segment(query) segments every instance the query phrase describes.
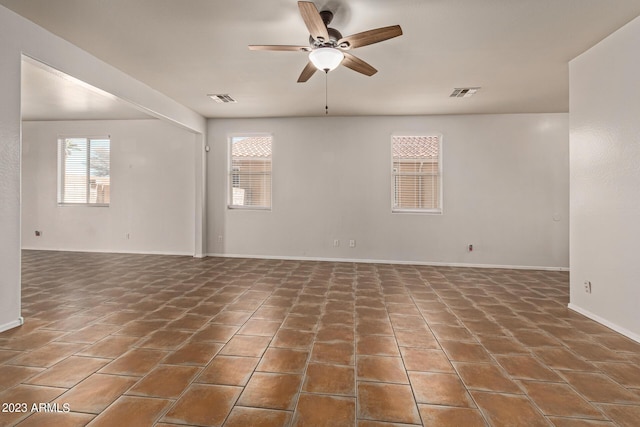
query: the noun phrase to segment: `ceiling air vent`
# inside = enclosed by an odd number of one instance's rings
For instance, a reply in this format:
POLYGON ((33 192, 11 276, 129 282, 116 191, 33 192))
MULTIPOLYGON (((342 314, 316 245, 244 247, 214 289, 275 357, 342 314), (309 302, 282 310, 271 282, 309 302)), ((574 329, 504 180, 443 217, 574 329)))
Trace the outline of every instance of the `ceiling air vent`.
POLYGON ((455 88, 451 94, 450 97, 461 98, 465 98, 473 96, 480 88, 481 87, 469 87, 467 88, 455 88))
POLYGON ((237 101, 227 94, 208 94, 210 95, 206 95, 218 103, 236 103, 237 101))

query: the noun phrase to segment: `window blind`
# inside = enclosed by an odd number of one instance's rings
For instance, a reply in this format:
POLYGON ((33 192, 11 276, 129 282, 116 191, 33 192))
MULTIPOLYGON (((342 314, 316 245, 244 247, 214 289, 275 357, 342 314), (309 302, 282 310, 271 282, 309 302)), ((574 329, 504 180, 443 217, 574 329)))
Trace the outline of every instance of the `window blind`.
POLYGON ((93 205, 108 206, 110 202, 110 138, 73 138, 58 138, 58 145, 59 173, 58 180, 58 205, 93 205))
POLYGON ((271 178, 272 166, 272 136, 253 136, 251 137, 231 137, 230 142, 230 154, 231 152, 229 175, 229 207, 237 207, 262 208, 267 209, 271 208, 272 182, 271 178))
POLYGON ((439 136, 392 136, 392 211, 410 211, 441 212, 440 140, 439 136))

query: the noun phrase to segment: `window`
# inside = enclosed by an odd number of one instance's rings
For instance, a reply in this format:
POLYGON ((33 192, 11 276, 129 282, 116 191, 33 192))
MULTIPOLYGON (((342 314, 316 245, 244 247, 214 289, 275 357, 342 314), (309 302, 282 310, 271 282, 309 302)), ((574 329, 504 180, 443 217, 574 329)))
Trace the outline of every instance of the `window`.
POLYGON ((272 165, 272 136, 238 136, 230 138, 229 197, 229 208, 238 208, 270 209, 272 185, 271 177, 272 165))
POLYGON ((441 198, 441 138, 437 136, 392 136, 392 212, 419 212, 442 213, 441 198))
POLYGON ((110 202, 110 138, 60 137, 58 141, 58 205, 77 205, 108 206, 110 202))

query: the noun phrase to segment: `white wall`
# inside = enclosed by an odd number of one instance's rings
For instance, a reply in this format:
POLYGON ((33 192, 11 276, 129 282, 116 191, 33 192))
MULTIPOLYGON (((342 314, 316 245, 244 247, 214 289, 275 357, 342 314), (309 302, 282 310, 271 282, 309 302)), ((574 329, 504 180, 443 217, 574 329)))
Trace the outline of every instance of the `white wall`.
POLYGON ((563 114, 498 115, 405 117, 336 117, 265 119, 209 119, 208 142, 212 147, 208 161, 208 249, 212 254, 305 258, 341 259, 458 264, 568 268, 568 114, 563 114), (390 136, 396 132, 443 134, 444 215, 435 215, 391 213, 390 136), (273 134, 273 209, 269 211, 227 210, 226 205, 227 138, 229 133, 266 132, 273 134), (333 239, 341 239, 340 248, 333 247, 333 239), (349 248, 349 239, 356 239, 356 248, 349 248), (466 249, 470 243, 475 247, 471 254, 466 249))
MULTIPOLYGON (((20 260, 21 252, 20 229, 20 98, 21 78, 20 67, 23 53, 31 57, 114 95, 131 102, 150 114, 164 119, 197 133, 205 133, 205 121, 203 117, 69 43, 5 8, 0 6, 0 115, 0 331, 20 325, 20 260)), ((197 229, 205 229, 204 224, 196 224, 197 229)), ((196 221, 201 210, 196 208, 196 221)), ((204 192, 196 191, 198 199, 204 192)), ((196 206, 204 202, 197 199, 196 206)), ((199 150, 195 156, 198 164, 199 150)))
POLYGON ((636 19, 570 63, 570 106, 571 228, 570 232, 571 260, 571 307, 614 328, 640 342, 640 251, 638 245, 640 241, 640 57, 638 49, 640 38, 640 17, 636 19), (586 279, 592 282, 592 294, 585 293, 583 284, 586 279))
POLYGON ((22 138, 22 248, 32 249, 114 252, 134 252, 194 255, 194 218, 195 180, 193 170, 195 134, 158 120, 127 120, 123 121, 66 121, 24 122, 22 138), (111 136, 111 202, 109 207, 57 207, 57 139, 59 135, 74 136, 111 136), (42 231, 42 236, 36 238, 35 230, 42 231), (128 232, 131 239, 125 239, 128 232))

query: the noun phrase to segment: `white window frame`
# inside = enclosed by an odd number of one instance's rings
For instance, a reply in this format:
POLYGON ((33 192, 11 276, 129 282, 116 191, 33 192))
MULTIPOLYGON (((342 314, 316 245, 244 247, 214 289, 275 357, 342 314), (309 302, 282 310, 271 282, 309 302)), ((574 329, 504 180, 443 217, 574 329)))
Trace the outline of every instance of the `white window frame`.
POLYGON ((397 213, 433 214, 438 215, 443 214, 443 134, 436 132, 414 132, 410 133, 395 133, 390 136, 390 161, 391 205, 391 213, 397 213), (399 208, 395 206, 396 193, 396 187, 395 182, 398 175, 394 168, 393 143, 395 137, 438 137, 438 143, 438 204, 439 208, 432 209, 430 208, 399 208))
POLYGON ((90 160, 91 154, 91 141, 96 140, 105 140, 109 141, 109 186, 111 190, 111 151, 112 143, 110 135, 95 136, 81 135, 58 135, 56 142, 57 164, 57 205, 60 207, 74 206, 95 207, 110 207, 111 195, 109 195, 109 203, 103 203, 91 202, 88 200, 90 196, 90 174, 91 164, 90 160), (63 156, 61 151, 62 141, 68 139, 85 139, 87 142, 87 164, 86 175, 87 187, 86 191, 87 197, 87 202, 73 202, 65 201, 64 196, 64 187, 65 189, 64 178, 66 175, 66 169, 63 156))
POLYGON ((227 182, 226 189, 227 195, 227 210, 245 210, 268 211, 272 211, 273 201, 273 175, 274 153, 274 138, 272 133, 252 133, 249 132, 245 133, 233 133, 227 135, 227 182), (234 181, 234 176, 239 172, 232 167, 232 142, 234 138, 239 138, 241 137, 267 137, 271 138, 271 169, 269 173, 270 182, 269 206, 241 205, 233 204, 233 188, 237 188, 234 181))

